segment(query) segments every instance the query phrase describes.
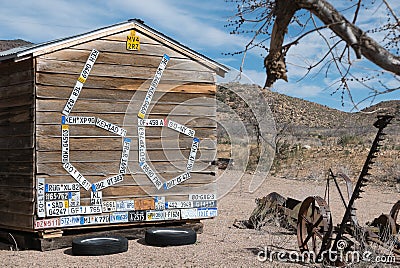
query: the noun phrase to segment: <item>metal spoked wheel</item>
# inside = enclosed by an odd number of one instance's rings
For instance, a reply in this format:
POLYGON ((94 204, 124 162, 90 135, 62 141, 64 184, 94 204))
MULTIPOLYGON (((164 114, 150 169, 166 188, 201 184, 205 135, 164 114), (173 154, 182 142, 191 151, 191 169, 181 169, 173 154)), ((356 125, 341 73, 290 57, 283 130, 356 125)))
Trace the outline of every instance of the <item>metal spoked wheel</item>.
POLYGON ((306 251, 314 253, 318 260, 323 252, 330 248, 331 241, 332 225, 331 213, 329 207, 323 198, 319 196, 312 196, 305 199, 302 204, 299 211, 298 218, 297 235, 298 243, 301 253, 306 251))
POLYGON ((396 232, 397 234, 400 230, 399 231, 400 223, 397 222, 397 220, 400 208, 400 200, 398 201, 396 201, 398 202, 394 204, 389 214, 394 221, 394 222, 396 226, 396 232))

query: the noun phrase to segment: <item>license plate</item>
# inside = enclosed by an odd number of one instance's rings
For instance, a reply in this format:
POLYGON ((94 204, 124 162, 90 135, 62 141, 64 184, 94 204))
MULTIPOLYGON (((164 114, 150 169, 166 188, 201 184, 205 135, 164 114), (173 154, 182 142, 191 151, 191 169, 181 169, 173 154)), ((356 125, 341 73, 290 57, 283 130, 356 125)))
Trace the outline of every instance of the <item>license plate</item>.
POLYGON ((195 208, 199 208, 208 207, 206 208, 213 207, 217 207, 217 201, 215 200, 205 200, 203 201, 193 201, 193 207, 195 208))
MULTIPOLYGON (((45 193, 45 199, 46 201, 63 200, 68 200, 69 194, 73 192, 52 192, 53 193, 45 193)), ((80 193, 78 192, 74 192, 75 193, 80 193)))
POLYGON ((53 219, 49 219, 35 220, 35 223, 34 228, 37 229, 54 228, 59 227, 60 225, 60 220, 59 218, 55 218, 53 219))
POLYGON ((92 189, 95 193, 95 191, 99 191, 116 184, 123 181, 123 174, 119 174, 114 176, 113 176, 98 182, 93 184, 92 189))
POLYGON ((124 137, 126 136, 127 130, 111 123, 99 118, 97 118, 95 125, 98 127, 106 130, 117 135, 124 137))
POLYGON ((189 208, 194 208, 193 201, 171 201, 166 203, 166 208, 169 209, 174 209, 189 208))
POLYGON ((161 181, 155 173, 145 161, 144 163, 140 163, 140 166, 147 176, 153 183, 156 187, 158 189, 160 189, 162 187, 162 183, 161 181))
POLYGON ((119 200, 117 201, 116 202, 116 211, 130 211, 135 210, 135 205, 134 200, 119 200))
POLYGON ((164 220, 164 212, 162 211, 146 211, 146 221, 159 221, 164 220))
POLYGON ((164 183, 164 189, 167 190, 177 185, 182 183, 187 180, 190 179, 191 176, 189 172, 186 172, 164 183))
POLYGON ((95 125, 96 121, 96 118, 94 117, 75 116, 74 116, 62 116, 62 122, 60 122, 64 125, 95 125))
POLYGON ((48 193, 69 192, 74 191, 79 191, 80 189, 80 187, 78 183, 66 183, 64 184, 45 184, 45 192, 48 193))
POLYGON ((102 207, 100 206, 80 206, 80 213, 78 213, 84 215, 91 214, 98 214, 102 213, 102 207))
POLYGON ((158 127, 166 125, 165 124, 165 120, 167 119, 138 119, 138 126, 145 126, 149 127, 153 126, 158 127))
POLYGON ((193 138, 192 146, 191 149, 187 164, 187 171, 192 171, 196 157, 197 152, 199 145, 200 140, 197 138, 193 138))
POLYGON ((165 208, 165 199, 164 195, 163 197, 157 196, 159 197, 155 197, 155 210, 164 210, 165 208))
POLYGON ((128 214, 128 221, 131 222, 142 222, 146 220, 146 211, 142 210, 143 211, 129 211, 128 214))
POLYGON ((80 225, 80 216, 68 216, 66 217, 60 217, 60 226, 63 227, 77 226, 80 225))
POLYGON ((68 163, 69 161, 69 126, 67 125, 62 125, 62 163, 68 163))
POLYGON ((95 192, 91 192, 91 197, 90 201, 91 206, 101 206, 102 204, 102 193, 101 191, 97 191, 95 192))
POLYGON ((80 192, 69 192, 68 195, 69 206, 72 207, 79 207, 80 205, 80 192))
POLYGON ((164 215, 164 220, 180 220, 181 218, 181 211, 178 209, 174 210, 165 210, 163 211, 164 215))
POLYGON ((195 132, 194 130, 187 127, 171 120, 168 120, 168 128, 170 128, 181 133, 191 137, 193 138, 195 134, 195 132))
POLYGON ((139 163, 146 162, 146 150, 145 133, 145 128, 143 127, 138 127, 138 155, 139 163))
POLYGON ((123 149, 121 157, 120 164, 119 173, 122 174, 126 174, 126 168, 127 170, 129 156, 131 139, 127 138, 124 138, 123 149))
POLYGON ((87 180, 84 177, 71 163, 65 163, 63 166, 64 169, 80 184, 84 189, 88 191, 91 187, 91 183, 87 180))
POLYGON ((216 217, 217 215, 217 208, 194 208, 190 209, 182 209, 181 211, 181 215, 182 219, 192 219, 209 218, 216 217))
POLYGON ((217 198, 216 199, 216 194, 212 193, 208 194, 189 194, 189 200, 197 201, 204 200, 216 200, 217 198))
POLYGON ((101 224, 105 224, 110 223, 110 220, 109 215, 93 215, 89 216, 81 216, 80 219, 80 225, 88 225, 101 224))
POLYGON ((43 218, 45 217, 45 179, 43 178, 37 178, 37 183, 36 187, 37 191, 37 216, 43 218))
POLYGON ((116 201, 103 201, 102 204, 102 211, 105 212, 111 212, 116 211, 116 201))
POLYGON ((69 209, 67 208, 47 208, 46 210, 46 214, 48 217, 63 216, 69 215, 69 209))
POLYGON ((69 207, 69 215, 79 215, 80 213, 81 212, 80 207, 69 207))
POLYGON ((169 56, 165 54, 162 59, 161 61, 154 77, 146 94, 145 98, 141 107, 139 111, 138 116, 139 118, 144 119, 146 113, 148 108, 149 107, 153 96, 161 78, 167 64, 169 60, 169 56))
POLYGON ((114 213, 110 213, 110 223, 124 223, 128 222, 128 212, 112 212, 114 213))
POLYGON ((134 201, 135 205, 135 209, 138 210, 154 210, 155 208, 155 203, 153 198, 143 198, 139 199, 135 199, 134 201))

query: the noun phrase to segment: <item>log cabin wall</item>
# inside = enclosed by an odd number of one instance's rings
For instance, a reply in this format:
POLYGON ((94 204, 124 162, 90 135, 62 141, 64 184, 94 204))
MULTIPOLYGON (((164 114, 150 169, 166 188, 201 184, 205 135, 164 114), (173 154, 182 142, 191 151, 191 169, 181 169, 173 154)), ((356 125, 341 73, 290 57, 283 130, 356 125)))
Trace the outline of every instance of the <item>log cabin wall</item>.
POLYGON ((32 58, 17 62, 9 61, 0 62, 0 227, 28 230, 32 230, 33 226, 34 204, 34 185, 33 181, 34 167, 34 72, 34 66, 32 58))

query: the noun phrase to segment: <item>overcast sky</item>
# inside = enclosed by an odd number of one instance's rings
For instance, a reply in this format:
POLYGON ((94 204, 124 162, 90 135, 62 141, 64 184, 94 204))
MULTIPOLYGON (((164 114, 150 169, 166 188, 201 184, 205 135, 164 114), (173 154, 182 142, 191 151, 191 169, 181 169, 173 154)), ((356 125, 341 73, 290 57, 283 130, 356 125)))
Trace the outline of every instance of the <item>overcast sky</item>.
MULTIPOLYGON (((241 56, 224 56, 225 52, 233 52, 242 49, 249 36, 242 36, 230 35, 228 28, 224 27, 228 19, 235 11, 235 5, 221 0, 184 1, 180 0, 85 0, 24 0, 18 1, 0 0, 0 39, 22 39, 36 43, 48 41, 82 33, 113 24, 125 21, 132 18, 140 18, 149 26, 233 69, 238 69, 241 62, 241 56)), ((293 96, 299 97, 349 112, 353 107, 346 97, 343 108, 340 94, 331 95, 333 88, 329 87, 335 80, 337 74, 326 74, 312 75, 305 79, 301 79, 306 72, 305 66, 313 62, 323 51, 323 40, 317 35, 310 35, 301 43, 289 51, 288 60, 288 69, 289 83, 281 81, 275 84, 273 90, 293 96)), ((263 85, 265 81, 265 71, 263 64, 262 50, 250 52, 246 58, 244 73, 249 78, 249 82, 263 85)), ((366 28, 386 20, 385 12, 382 6, 378 8, 372 9, 360 14, 359 25, 366 28)), ((365 98, 370 93, 355 82, 352 86, 355 101, 365 98)), ((400 99, 400 91, 378 97, 374 102, 390 99, 400 99)), ((363 73, 369 72, 369 68, 375 68, 364 61, 354 63, 359 66, 358 72, 363 73)), ((390 0, 397 15, 400 15, 400 1, 390 0)), ((384 83, 388 85, 395 85, 400 82, 385 77, 384 83)), ((332 1, 332 3, 345 3, 351 0, 344 1, 332 1)), ((360 107, 366 107, 371 102, 364 102, 360 107)), ((341 9, 346 7, 337 6, 341 9)))

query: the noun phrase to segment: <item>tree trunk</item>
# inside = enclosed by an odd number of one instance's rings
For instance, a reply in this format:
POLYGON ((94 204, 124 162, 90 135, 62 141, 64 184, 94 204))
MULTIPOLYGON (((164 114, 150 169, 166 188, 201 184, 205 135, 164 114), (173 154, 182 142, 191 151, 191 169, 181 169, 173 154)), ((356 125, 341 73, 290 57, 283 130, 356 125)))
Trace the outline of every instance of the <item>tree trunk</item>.
POLYGON ((280 78, 286 80, 286 66, 284 58, 286 51, 283 51, 283 39, 289 24, 295 12, 299 9, 304 9, 308 10, 316 16, 346 43, 354 49, 357 59, 363 56, 383 69, 400 76, 400 57, 390 53, 378 43, 355 25, 350 22, 338 11, 329 3, 325 0, 276 0, 276 17, 271 38, 271 47, 269 55, 265 59, 264 63, 267 70, 267 79, 265 87, 269 87, 280 78), (282 65, 285 70, 282 70, 282 65))

